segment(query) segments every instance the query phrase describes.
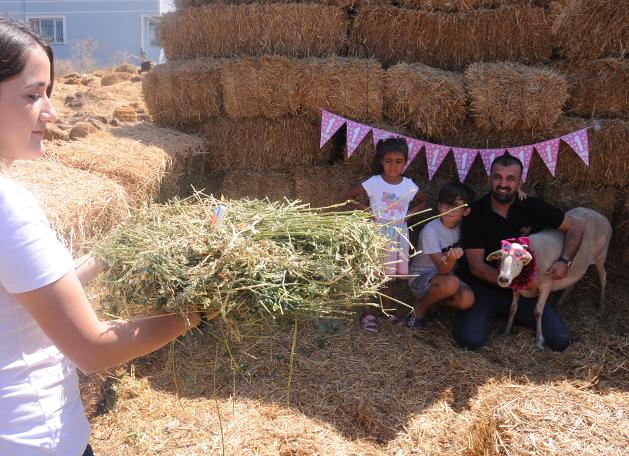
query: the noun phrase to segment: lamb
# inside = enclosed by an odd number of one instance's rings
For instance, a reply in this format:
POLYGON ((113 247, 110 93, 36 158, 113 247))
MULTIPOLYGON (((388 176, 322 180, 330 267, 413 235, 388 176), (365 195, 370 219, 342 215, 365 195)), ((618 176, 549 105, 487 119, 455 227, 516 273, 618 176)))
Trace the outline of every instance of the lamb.
POLYGON ((520 296, 529 297, 539 296, 534 311, 536 326, 536 341, 535 346, 539 351, 544 351, 544 338, 542 333, 541 318, 549 294, 554 291, 565 290, 559 300, 558 307, 565 302, 575 285, 583 276, 590 265, 595 265, 600 280, 600 290, 599 313, 603 313, 606 278, 605 262, 612 232, 611 225, 603 215, 591 209, 578 207, 570 210, 565 213, 584 225, 583 241, 564 279, 554 280, 550 275, 545 273, 562 254, 565 234, 557 229, 545 229, 528 237, 502 241, 502 249, 487 255, 487 261, 500 260, 500 272, 497 282, 499 286, 513 288, 513 296, 507 325, 503 334, 510 334, 520 296))

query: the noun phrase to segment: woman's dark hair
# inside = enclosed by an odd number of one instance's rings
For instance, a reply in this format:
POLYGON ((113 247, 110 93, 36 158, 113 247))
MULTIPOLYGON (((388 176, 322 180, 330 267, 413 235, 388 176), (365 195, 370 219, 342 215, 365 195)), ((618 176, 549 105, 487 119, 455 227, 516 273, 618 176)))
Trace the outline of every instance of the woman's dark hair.
POLYGON ((393 138, 382 139, 378 141, 372 167, 372 175, 381 175, 384 171, 382 161, 387 153, 394 152, 402 153, 406 162, 408 159, 408 145, 405 139, 401 137, 391 137, 393 138))
POLYGON ((29 57, 29 50, 34 46, 38 45, 44 50, 48 57, 50 62, 50 85, 45 92, 50 98, 54 77, 54 60, 52 48, 45 40, 36 33, 28 28, 25 24, 4 17, 0 17, 0 83, 21 73, 26 65, 29 57))

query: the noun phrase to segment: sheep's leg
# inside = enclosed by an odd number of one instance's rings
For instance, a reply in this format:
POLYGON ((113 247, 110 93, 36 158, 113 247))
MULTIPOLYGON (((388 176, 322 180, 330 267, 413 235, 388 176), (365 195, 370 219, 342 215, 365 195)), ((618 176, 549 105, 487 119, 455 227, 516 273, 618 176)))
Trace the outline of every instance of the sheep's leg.
POLYGON ((534 312, 535 321, 536 325, 536 340, 535 345, 536 349, 540 351, 544 351, 544 344, 545 340, 543 336, 542 327, 542 316, 546 302, 549 296, 551 288, 549 283, 548 286, 540 287, 539 292, 538 300, 535 307, 534 312))
POLYGON ((561 295, 556 305, 557 308, 562 306, 567 300, 574 288, 575 284, 573 284, 564 290, 561 295))
POLYGON ((518 308, 518 304, 520 295, 516 292, 513 292, 513 296, 510 308, 510 310, 507 324, 503 333, 503 336, 508 336, 511 332, 512 327, 514 319, 516 313, 518 308))
POLYGON ((604 260, 602 261, 598 261, 595 265, 599 276, 600 286, 600 294, 599 307, 598 311, 600 315, 603 313, 605 305, 605 293, 607 281, 606 276, 607 276, 604 264, 604 260))

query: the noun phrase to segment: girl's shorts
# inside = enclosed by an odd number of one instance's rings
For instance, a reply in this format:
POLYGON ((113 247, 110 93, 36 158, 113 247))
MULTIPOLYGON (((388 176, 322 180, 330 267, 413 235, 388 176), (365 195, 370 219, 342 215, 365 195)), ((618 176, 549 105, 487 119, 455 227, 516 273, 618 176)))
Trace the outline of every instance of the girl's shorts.
MULTIPOLYGON (((390 276, 404 276, 399 278, 405 278, 408 274, 409 253, 411 246, 408 240, 408 228, 406 224, 383 225, 382 229, 384 233, 391 242, 391 246, 386 255, 386 261, 385 270, 386 274, 390 276)), ((379 223, 386 223, 385 220, 379 223)))
POLYGON ((431 285, 432 279, 438 274, 429 272, 427 273, 422 273, 417 276, 409 281, 409 287, 411 291, 416 299, 420 299, 425 296, 429 289, 431 285))

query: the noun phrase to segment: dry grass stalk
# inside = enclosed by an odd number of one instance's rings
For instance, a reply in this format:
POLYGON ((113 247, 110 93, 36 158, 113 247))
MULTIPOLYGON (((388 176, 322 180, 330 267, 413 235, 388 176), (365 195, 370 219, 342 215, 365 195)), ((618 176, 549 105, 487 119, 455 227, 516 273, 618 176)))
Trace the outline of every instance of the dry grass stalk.
POLYGON ((101 237, 127 217, 129 213, 126 193, 122 187, 108 178, 68 167, 56 161, 43 160, 16 162, 11 168, 11 173, 14 178, 32 192, 38 199, 50 221, 51 225, 63 241, 72 251, 75 256, 87 252, 94 241, 101 237))
POLYGON ((529 131, 549 131, 559 118, 563 105, 568 97, 566 81, 561 75, 549 69, 529 67, 511 63, 500 62, 496 63, 474 63, 465 70, 465 82, 470 101, 470 112, 477 126, 486 131, 516 130, 529 131))
POLYGON ((101 82, 101 86, 108 86, 131 80, 133 77, 133 75, 127 72, 113 72, 102 77, 101 82))
POLYGON ((160 40, 167 58, 172 60, 201 57, 233 57, 242 55, 257 56, 268 54, 276 54, 295 57, 321 56, 339 53, 345 47, 348 22, 345 13, 342 9, 331 6, 308 4, 278 4, 262 5, 255 4, 234 6, 224 5, 210 5, 185 10, 163 16, 160 28, 160 40))
POLYGON ((327 163, 329 159, 328 149, 319 147, 320 133, 320 125, 300 118, 287 117, 273 120, 261 119, 247 119, 236 121, 225 119, 217 119, 207 122, 203 128, 208 141, 208 157, 214 172, 248 169, 256 171, 275 170, 283 170, 299 166, 307 166, 327 163))
POLYGON ((170 62, 156 66, 145 76, 142 87, 145 103, 154 121, 162 125, 181 126, 188 124, 198 125, 209 119, 220 115, 223 111, 223 99, 220 81, 220 73, 224 60, 194 60, 182 62, 170 62))
POLYGON ((569 113, 589 117, 622 117, 629 120, 629 61, 625 59, 606 58, 597 60, 558 64, 556 68, 564 74, 569 85, 569 98, 565 107, 569 113))
POLYGON ((460 129, 467 113, 466 98, 462 75, 437 69, 420 64, 406 64, 402 63, 388 69, 386 75, 385 102, 385 114, 394 124, 409 128, 417 135, 424 137, 441 137, 447 134, 454 133, 460 129))
POLYGON ((336 165, 334 166, 319 166, 306 169, 298 169, 293 172, 295 183, 296 198, 309 204, 313 207, 326 207, 338 204, 343 203, 342 195, 348 191, 354 186, 360 184, 367 176, 355 168, 347 165, 336 165))
POLYGON ((293 177, 289 173, 279 172, 240 170, 227 173, 224 179, 220 193, 226 197, 231 199, 246 198, 252 198, 263 199, 267 198, 271 201, 283 201, 287 198, 295 198, 295 193, 293 177))
POLYGON ((524 63, 536 63, 548 60, 551 56, 550 20, 545 9, 526 6, 514 7, 503 7, 491 10, 475 10, 459 13, 436 13, 388 7, 371 7, 360 10, 353 24, 350 40, 351 54, 364 57, 376 57, 387 65, 404 61, 409 63, 416 62, 445 69, 460 69, 473 62, 482 61, 509 60, 524 63))
POLYGON ((568 59, 581 60, 587 60, 608 57, 624 58, 627 54, 629 49, 629 0, 571 0, 565 2, 554 22, 553 27, 554 40, 562 56, 568 59))
POLYGON ((463 11, 468 11, 478 9, 496 8, 502 6, 519 6, 523 5, 534 6, 548 6, 552 0, 399 0, 397 3, 400 7, 414 9, 418 9, 430 11, 456 12, 463 11))

